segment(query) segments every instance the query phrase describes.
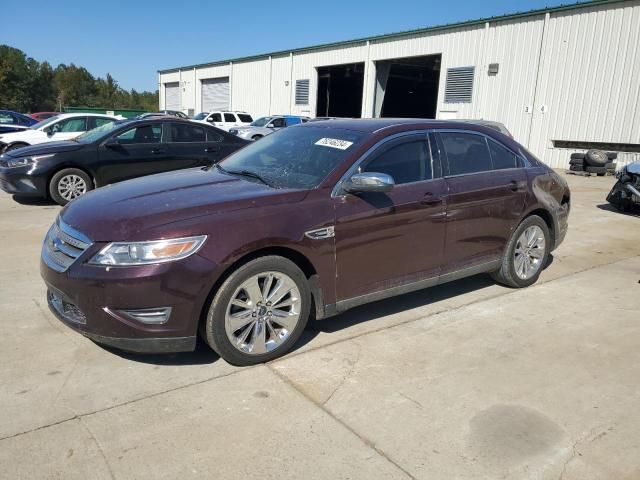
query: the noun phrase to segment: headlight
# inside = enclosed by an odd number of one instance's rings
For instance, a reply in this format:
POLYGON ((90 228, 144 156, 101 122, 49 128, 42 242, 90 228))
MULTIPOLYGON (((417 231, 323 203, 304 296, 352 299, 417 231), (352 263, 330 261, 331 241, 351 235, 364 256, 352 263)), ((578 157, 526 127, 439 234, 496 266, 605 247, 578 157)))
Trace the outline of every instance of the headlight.
POLYGON ((6 161, 8 167, 20 167, 33 165, 40 160, 54 156, 54 154, 45 155, 24 157, 14 158, 16 157, 9 157, 6 161))
POLYGON ((97 265, 120 265, 125 266, 140 265, 162 263, 183 259, 195 253, 203 244, 208 236, 205 235, 198 236, 163 240, 140 242, 115 242, 110 244, 104 248, 92 258, 89 263, 97 265))

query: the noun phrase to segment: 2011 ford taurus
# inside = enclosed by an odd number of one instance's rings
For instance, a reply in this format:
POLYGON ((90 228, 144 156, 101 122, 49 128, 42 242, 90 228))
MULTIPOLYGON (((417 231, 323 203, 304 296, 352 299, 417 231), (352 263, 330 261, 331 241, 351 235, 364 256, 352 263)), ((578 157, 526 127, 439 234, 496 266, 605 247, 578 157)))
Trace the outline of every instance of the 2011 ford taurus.
POLYGON ((537 280, 551 251, 564 240, 570 205, 570 192, 564 180, 515 141, 490 128, 461 122, 377 119, 316 122, 284 129, 229 156, 215 167, 184 170, 125 182, 91 192, 66 206, 48 232, 42 250, 41 272, 48 288, 48 302, 53 312, 66 324, 99 343, 139 352, 189 351, 195 348, 198 331, 213 349, 231 364, 247 365, 270 360, 290 350, 300 336, 309 318, 323 319, 365 303, 484 272, 510 287, 527 287, 537 280))

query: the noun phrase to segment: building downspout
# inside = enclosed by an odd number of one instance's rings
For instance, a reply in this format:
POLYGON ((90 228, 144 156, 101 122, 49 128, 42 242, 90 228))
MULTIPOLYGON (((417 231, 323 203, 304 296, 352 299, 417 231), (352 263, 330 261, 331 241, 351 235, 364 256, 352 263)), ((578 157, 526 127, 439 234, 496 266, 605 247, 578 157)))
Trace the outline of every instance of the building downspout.
POLYGON ((540 81, 542 56, 544 45, 545 35, 550 17, 550 13, 548 11, 545 15, 542 32, 538 57, 535 79, 532 108, 531 114, 531 118, 529 124, 529 129, 525 146, 529 149, 531 149, 531 139, 533 127, 535 111, 536 111, 535 106, 537 103, 538 86, 540 81))

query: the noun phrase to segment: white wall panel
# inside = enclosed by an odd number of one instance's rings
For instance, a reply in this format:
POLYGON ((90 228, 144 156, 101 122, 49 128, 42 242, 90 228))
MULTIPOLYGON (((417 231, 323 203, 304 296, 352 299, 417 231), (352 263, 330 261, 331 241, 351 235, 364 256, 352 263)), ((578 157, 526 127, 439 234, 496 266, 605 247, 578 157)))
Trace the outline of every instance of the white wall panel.
POLYGON ((268 114, 285 114, 290 113, 293 86, 291 83, 291 58, 289 54, 288 56, 272 57, 271 74, 270 110, 268 114))
MULTIPOLYGON (((630 1, 604 6, 596 6, 551 14, 545 30, 545 36, 542 47, 542 57, 534 111, 530 148, 547 163, 555 167, 566 167, 571 150, 552 148, 552 140, 566 140, 619 143, 640 143, 640 114, 637 109, 640 104, 640 1, 630 1), (539 111, 543 104, 548 109, 546 113, 539 111)), ((632 155, 621 155, 620 164, 634 157, 632 155)))
POLYGON ((269 113, 270 70, 270 63, 268 58, 264 59, 233 64, 233 76, 231 85, 232 93, 232 110, 245 111, 249 113, 255 118, 265 115, 269 113))

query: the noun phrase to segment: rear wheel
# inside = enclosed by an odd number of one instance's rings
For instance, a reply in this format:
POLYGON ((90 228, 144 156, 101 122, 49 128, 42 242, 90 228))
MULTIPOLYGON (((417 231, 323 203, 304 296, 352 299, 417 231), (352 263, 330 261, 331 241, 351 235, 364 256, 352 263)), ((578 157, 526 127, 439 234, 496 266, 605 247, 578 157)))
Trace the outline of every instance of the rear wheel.
POLYGON ((83 171, 78 169, 70 168, 61 170, 54 175, 50 181, 49 190, 50 195, 53 200, 60 205, 64 205, 92 189, 92 183, 90 177, 83 171))
POLYGON ((232 365, 245 366, 268 361, 283 355, 291 349, 302 333, 308 320, 311 302, 311 295, 307 280, 303 272, 292 262, 286 258, 275 256, 265 256, 249 262, 233 272, 217 291, 212 301, 202 330, 207 343, 223 358, 232 365))
POLYGON ((550 239, 549 228, 543 219, 536 215, 531 215, 522 221, 513 233, 506 247, 499 270, 492 273, 492 277, 498 282, 511 287, 520 288, 529 286, 536 282, 547 260, 550 249, 550 239))

